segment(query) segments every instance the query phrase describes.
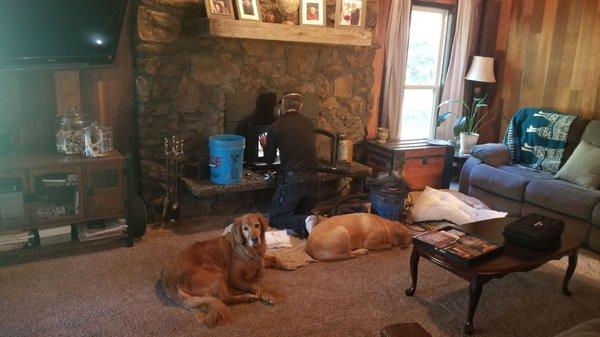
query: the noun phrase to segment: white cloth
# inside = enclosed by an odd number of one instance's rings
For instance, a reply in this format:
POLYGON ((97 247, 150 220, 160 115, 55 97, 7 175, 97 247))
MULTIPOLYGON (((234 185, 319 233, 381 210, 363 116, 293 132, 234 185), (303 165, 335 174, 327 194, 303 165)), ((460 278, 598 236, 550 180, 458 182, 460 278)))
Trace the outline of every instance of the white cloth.
POLYGON ((468 205, 449 193, 441 191, 428 187, 423 191, 415 201, 413 207, 410 211, 410 215, 413 222, 434 221, 439 221, 446 220, 458 225, 496 218, 502 218, 506 216, 507 212, 500 212, 492 210, 480 209, 475 208, 468 205))
POLYGON ((265 240, 269 249, 288 248, 292 248, 291 240, 289 235, 288 235, 286 230, 278 230, 276 231, 269 231, 265 232, 265 240))
MULTIPOLYGON (((444 84, 441 101, 453 99, 464 99, 465 77, 469 60, 470 49, 474 44, 477 36, 476 23, 476 18, 479 0, 459 0, 458 7, 456 25, 448 70, 444 84)), ((451 111, 453 114, 441 125, 437 128, 436 135, 436 139, 452 139, 454 136, 453 129, 456 118, 455 115, 462 116, 463 108, 462 104, 454 103, 443 107, 443 111, 451 111)), ((466 102, 470 106, 471 102, 466 102)))
POLYGON ((401 119, 408 52, 408 47, 410 28, 411 0, 393 0, 391 6, 388 21, 385 51, 386 55, 385 64, 385 78, 383 92, 383 101, 382 124, 390 129, 389 135, 391 139, 400 139, 401 123, 401 119))

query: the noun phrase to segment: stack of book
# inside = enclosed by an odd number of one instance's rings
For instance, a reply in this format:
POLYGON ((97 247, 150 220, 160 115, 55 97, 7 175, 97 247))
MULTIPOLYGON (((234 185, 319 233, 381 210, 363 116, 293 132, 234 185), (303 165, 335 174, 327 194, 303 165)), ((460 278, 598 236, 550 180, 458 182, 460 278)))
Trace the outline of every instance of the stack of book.
POLYGON ((18 231, 0 234, 0 252, 18 249, 28 247, 32 245, 34 238, 33 232, 26 230, 28 231, 18 231))
POLYGON ((70 225, 63 226, 43 229, 39 229, 38 233, 40 244, 40 246, 44 246, 62 243, 70 242, 72 237, 71 232, 72 234, 72 229, 70 225))
POLYGON ((449 258, 463 264, 468 265, 482 257, 502 247, 451 227, 448 227, 441 230, 428 232, 415 236, 415 240, 432 248, 437 252, 443 254, 449 258))
POLYGON ((80 241, 88 241, 95 240, 117 236, 120 236, 126 233, 128 226, 125 219, 119 218, 120 219, 106 220, 103 224, 99 226, 95 226, 89 225, 85 223, 77 225, 77 236, 80 241))

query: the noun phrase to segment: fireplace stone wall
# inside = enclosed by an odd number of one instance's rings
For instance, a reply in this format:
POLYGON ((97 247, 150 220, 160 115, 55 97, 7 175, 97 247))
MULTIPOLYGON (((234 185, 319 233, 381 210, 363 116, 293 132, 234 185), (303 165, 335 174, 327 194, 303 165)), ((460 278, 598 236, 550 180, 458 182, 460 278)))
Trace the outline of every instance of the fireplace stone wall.
MULTIPOLYGON (((375 51, 373 47, 334 46, 267 41, 212 38, 197 35, 204 4, 204 0, 139 0, 136 11, 135 62, 139 143, 144 194, 147 199, 160 195, 159 182, 164 176, 163 138, 174 136, 184 139, 189 167, 202 175, 208 171, 208 136, 224 132, 225 94, 240 92, 283 92, 289 90, 318 94, 320 101, 318 127, 341 132, 357 140, 363 138, 373 101, 371 92, 374 78, 373 61, 375 51)), ((369 0, 367 10, 367 28, 371 29, 376 26, 377 1, 369 0)), ((262 10, 274 9, 271 0, 260 0, 262 10)), ((328 12, 333 13, 335 1, 327 0, 328 12)))

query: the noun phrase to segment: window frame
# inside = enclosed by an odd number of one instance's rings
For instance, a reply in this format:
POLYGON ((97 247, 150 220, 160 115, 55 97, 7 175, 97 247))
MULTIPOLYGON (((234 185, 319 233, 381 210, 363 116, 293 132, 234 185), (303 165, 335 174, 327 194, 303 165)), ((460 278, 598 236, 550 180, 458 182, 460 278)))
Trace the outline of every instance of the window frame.
MULTIPOLYGON (((410 139, 405 140, 419 140, 435 138, 436 128, 437 130, 436 122, 437 118, 436 109, 440 101, 444 83, 444 76, 447 71, 446 67, 447 59, 450 53, 447 47, 451 42, 448 32, 451 24, 451 9, 438 6, 429 6, 421 4, 416 4, 411 7, 411 22, 413 11, 416 10, 426 12, 439 13, 443 14, 442 29, 440 33, 440 40, 441 42, 439 46, 437 68, 435 72, 435 85, 404 84, 404 91, 412 89, 418 89, 433 90, 434 92, 432 104, 434 108, 431 114, 431 120, 429 134, 428 138, 410 139)), ((410 48, 410 39, 408 44, 410 48)))

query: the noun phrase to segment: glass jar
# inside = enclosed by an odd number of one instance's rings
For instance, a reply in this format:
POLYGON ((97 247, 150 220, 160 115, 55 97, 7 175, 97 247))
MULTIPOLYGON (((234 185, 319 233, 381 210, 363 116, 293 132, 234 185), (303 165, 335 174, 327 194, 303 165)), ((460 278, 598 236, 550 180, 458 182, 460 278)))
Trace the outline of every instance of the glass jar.
POLYGON ((102 125, 101 128, 102 134, 103 132, 104 137, 106 137, 106 140, 109 152, 113 150, 113 130, 111 127, 102 125))
POLYGON ((91 125, 83 129, 84 149, 84 156, 88 158, 95 158, 107 156, 110 151, 109 138, 106 128, 100 125, 94 121, 91 125))
POLYGON ((58 153, 65 154, 82 154, 84 146, 83 137, 83 129, 90 124, 86 116, 77 111, 76 107, 70 107, 65 115, 57 116, 56 147, 58 153))

